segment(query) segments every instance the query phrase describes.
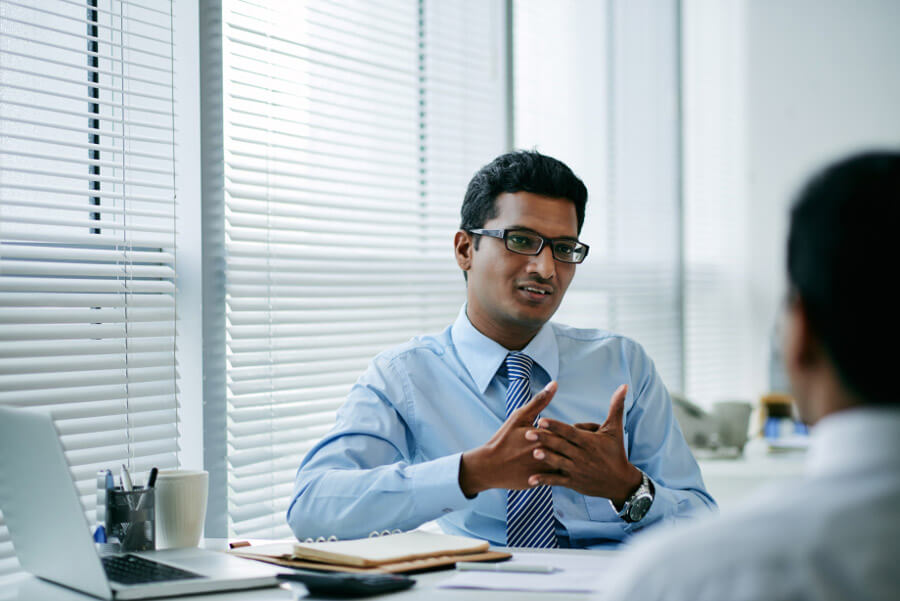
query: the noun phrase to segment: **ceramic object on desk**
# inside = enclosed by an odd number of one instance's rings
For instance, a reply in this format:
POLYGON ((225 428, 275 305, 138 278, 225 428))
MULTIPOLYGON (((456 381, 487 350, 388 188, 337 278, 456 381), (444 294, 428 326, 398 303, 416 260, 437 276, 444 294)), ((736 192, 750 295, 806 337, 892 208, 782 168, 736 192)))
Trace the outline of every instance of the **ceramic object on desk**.
POLYGON ((739 401, 722 401, 714 404, 712 413, 718 423, 719 445, 725 447, 737 448, 741 453, 748 439, 749 422, 753 406, 749 402, 739 401))
POLYGON ((208 472, 197 470, 159 470, 156 484, 156 544, 158 549, 196 547, 200 540, 205 519, 208 491, 208 472))
POLYGON ((723 401, 715 403, 710 412, 676 394, 671 394, 673 410, 687 442, 695 451, 702 450, 716 454, 726 451, 732 456, 736 450, 739 455, 747 441, 750 417, 752 410, 751 404, 743 401, 723 401))

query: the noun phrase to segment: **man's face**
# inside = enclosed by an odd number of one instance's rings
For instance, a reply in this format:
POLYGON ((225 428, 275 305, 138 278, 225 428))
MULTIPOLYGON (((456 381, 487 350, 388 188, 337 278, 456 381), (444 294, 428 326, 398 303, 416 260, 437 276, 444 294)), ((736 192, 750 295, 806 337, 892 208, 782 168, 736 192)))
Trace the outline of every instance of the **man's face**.
MULTIPOLYGON (((468 317, 476 327, 502 344, 505 338, 530 337, 555 313, 575 273, 575 265, 555 260, 547 244, 536 257, 509 252, 503 239, 481 236, 476 250, 470 244, 462 259, 457 244, 457 257, 462 268, 468 271, 468 317)), ((568 199, 548 197, 522 191, 500 194, 495 201, 497 216, 483 224, 483 229, 528 229, 550 238, 577 238, 577 216, 574 203, 568 199)))

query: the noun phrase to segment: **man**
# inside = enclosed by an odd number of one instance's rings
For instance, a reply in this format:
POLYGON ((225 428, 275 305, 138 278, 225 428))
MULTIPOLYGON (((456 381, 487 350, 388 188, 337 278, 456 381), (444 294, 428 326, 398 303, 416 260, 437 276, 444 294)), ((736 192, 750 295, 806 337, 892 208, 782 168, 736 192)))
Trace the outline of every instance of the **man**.
POLYGON ((835 599, 899 599, 900 593, 900 396, 896 382, 900 323, 900 305, 890 289, 898 272, 900 219, 900 153, 873 153, 853 157, 831 166, 806 185, 792 211, 787 253, 789 288, 783 344, 785 363, 801 418, 813 426, 805 476, 785 486, 773 487, 746 500, 742 508, 731 515, 640 539, 622 558, 619 573, 625 572, 608 599, 720 601, 835 599))
POLYGON ((377 356, 352 390, 331 432, 307 454, 298 472, 287 520, 298 538, 336 535, 340 538, 364 537, 372 531, 413 529, 436 518, 445 531, 483 538, 499 545, 536 547, 589 546, 618 540, 651 523, 678 518, 715 505, 704 489, 699 470, 674 420, 668 395, 649 358, 634 341, 599 330, 580 330, 549 323, 588 248, 578 240, 588 195, 583 183, 561 162, 532 151, 505 154, 481 169, 470 182, 462 208, 462 224, 454 239, 456 259, 467 280, 467 300, 454 324, 436 336, 422 336, 377 356), (533 422, 542 413, 540 429, 533 422))

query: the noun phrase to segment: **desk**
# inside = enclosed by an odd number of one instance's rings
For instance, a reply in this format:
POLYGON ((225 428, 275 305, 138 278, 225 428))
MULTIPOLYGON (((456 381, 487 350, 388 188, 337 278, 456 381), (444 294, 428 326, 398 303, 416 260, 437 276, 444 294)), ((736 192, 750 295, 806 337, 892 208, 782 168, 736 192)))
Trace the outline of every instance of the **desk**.
MULTIPOLYGON (((567 593, 539 593, 451 589, 438 589, 438 584, 454 574, 455 570, 444 570, 416 575, 417 584, 409 590, 375 598, 403 601, 499 601, 513 598, 526 600, 530 599, 546 601, 577 601, 595 598, 590 594, 567 593)), ((28 574, 19 574, 5 578, 0 578, 0 601, 87 601, 94 598, 38 579, 28 574)), ((285 587, 234 592, 171 598, 192 601, 204 601, 214 599, 218 601, 292 601, 292 592, 285 587)), ((581 555, 590 554, 600 557, 610 557, 618 552, 610 550, 589 551, 566 549, 529 551, 559 555, 574 554, 581 555)), ((205 547, 214 548, 221 546, 221 541, 207 540, 205 547)), ((311 600, 319 597, 303 597, 311 600)))

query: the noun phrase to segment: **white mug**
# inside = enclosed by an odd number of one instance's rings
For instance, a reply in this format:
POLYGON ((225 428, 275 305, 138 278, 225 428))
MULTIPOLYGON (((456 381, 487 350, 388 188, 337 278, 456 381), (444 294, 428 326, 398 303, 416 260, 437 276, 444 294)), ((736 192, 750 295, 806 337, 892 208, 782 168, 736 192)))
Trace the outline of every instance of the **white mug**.
POLYGON ((208 488, 208 472, 189 470, 160 470, 156 480, 155 489, 156 525, 155 529, 157 549, 189 547, 197 546, 200 540, 204 524, 207 504, 208 488))

